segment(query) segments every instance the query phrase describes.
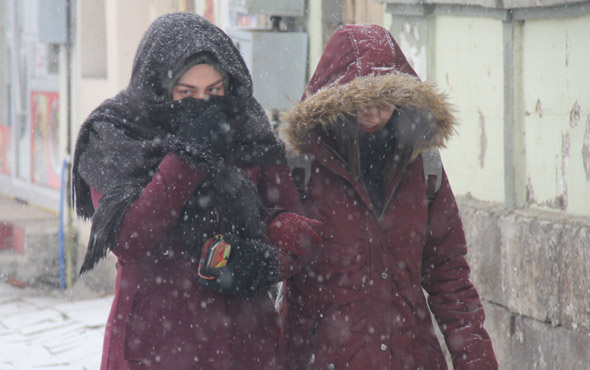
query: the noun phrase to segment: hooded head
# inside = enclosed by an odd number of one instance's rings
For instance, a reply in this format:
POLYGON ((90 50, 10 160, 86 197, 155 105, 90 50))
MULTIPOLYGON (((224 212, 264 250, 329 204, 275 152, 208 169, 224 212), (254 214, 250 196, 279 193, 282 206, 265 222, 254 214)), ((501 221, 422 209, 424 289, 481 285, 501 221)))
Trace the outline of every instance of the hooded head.
MULTIPOLYGON (((302 100, 282 116, 287 124, 282 129, 288 146, 295 153, 309 153, 319 137, 326 140, 341 139, 348 142, 348 147, 357 147, 358 125, 355 119, 358 113, 370 107, 393 108, 394 112, 393 117, 398 117, 400 112, 415 112, 420 118, 421 132, 413 138, 411 158, 416 158, 422 151, 435 147, 441 147, 452 133, 455 122, 451 108, 444 95, 432 84, 421 82, 391 34, 385 28, 375 25, 346 25, 337 30, 329 40, 302 100)), ((345 157, 357 157, 356 153, 349 153, 345 157)), ((338 148, 342 152, 348 149, 338 148)))
MULTIPOLYGON (((252 81, 244 61, 231 40, 225 33, 201 16, 191 13, 171 13, 157 18, 146 31, 137 50, 128 87, 114 97, 105 101, 94 110, 81 126, 75 148, 72 171, 73 181, 73 198, 78 216, 93 219, 88 249, 81 271, 92 269, 115 244, 126 212, 150 180, 167 153, 174 152, 188 155, 202 167, 219 175, 207 178, 211 185, 224 201, 228 201, 227 193, 220 189, 229 184, 240 199, 230 204, 239 211, 231 213, 229 208, 221 214, 228 214, 226 226, 246 212, 248 225, 258 227, 256 214, 251 206, 258 206, 256 192, 246 175, 234 167, 277 165, 285 162, 284 149, 276 139, 263 109, 252 95, 252 81), (221 161, 201 146, 189 146, 173 132, 172 122, 180 104, 170 104, 172 88, 190 68, 200 64, 208 64, 224 77, 227 89, 224 100, 233 109, 238 108, 240 122, 235 127, 234 139, 227 147, 227 156, 221 161), (91 188, 103 194, 100 205, 95 211, 91 195, 91 188), (230 176, 221 171, 232 171, 234 177, 245 180, 244 186, 227 180, 230 176), (215 181, 222 181, 222 186, 217 186, 215 181), (247 190, 252 197, 243 194, 247 190)), ((195 218, 179 218, 184 242, 192 247, 203 244, 197 241, 202 229, 193 227, 195 218)), ((195 197, 184 210, 200 206, 195 197)))
POLYGON ((166 14, 158 18, 153 22, 145 33, 138 47, 133 64, 131 79, 127 91, 132 97, 151 103, 160 103, 171 100, 170 94, 171 90, 182 74, 195 65, 204 63, 212 65, 222 76, 227 76, 225 84, 228 95, 246 98, 252 96, 252 80, 244 61, 231 39, 221 30, 206 19, 194 13, 183 12, 166 14))
POLYGON ((321 88, 336 83, 345 84, 357 78, 372 75, 382 75, 394 72, 399 72, 418 77, 410 65, 396 42, 387 30, 377 25, 347 25, 338 29, 332 36, 328 42, 324 52, 309 83, 308 94, 314 94, 321 88))

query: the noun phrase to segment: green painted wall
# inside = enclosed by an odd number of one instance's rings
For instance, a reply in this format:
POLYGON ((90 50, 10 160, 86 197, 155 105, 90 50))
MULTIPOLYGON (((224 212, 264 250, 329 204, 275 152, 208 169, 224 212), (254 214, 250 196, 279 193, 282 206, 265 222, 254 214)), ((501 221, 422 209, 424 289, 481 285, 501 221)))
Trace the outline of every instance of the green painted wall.
POLYGON ((449 95, 449 99, 456 109, 456 116, 459 122, 456 135, 449 141, 447 149, 442 152, 443 160, 453 188, 456 194, 470 194, 478 199, 497 202, 504 202, 503 139, 503 52, 502 21, 477 17, 440 16, 431 18, 430 35, 430 54, 428 66, 428 79, 437 83, 439 87, 449 95))
POLYGON ((575 215, 590 215, 590 150, 590 16, 576 18, 549 20, 526 21, 523 28, 523 93, 527 192, 527 201, 534 207, 562 210, 575 215), (586 170, 584 166, 584 151, 586 155, 586 170))

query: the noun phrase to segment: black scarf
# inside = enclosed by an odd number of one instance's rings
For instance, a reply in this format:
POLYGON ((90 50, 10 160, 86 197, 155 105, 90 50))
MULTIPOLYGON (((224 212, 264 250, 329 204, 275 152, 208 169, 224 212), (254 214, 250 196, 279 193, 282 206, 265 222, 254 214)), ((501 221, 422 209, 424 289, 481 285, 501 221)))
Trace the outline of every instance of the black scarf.
POLYGON ((361 170, 366 188, 373 204, 380 214, 384 204, 385 191, 384 174, 385 164, 389 157, 395 142, 394 130, 391 127, 391 121, 386 126, 374 133, 368 133, 359 129, 359 151, 361 170))
POLYGON ((73 166, 73 195, 77 213, 82 218, 92 218, 92 228, 86 256, 80 273, 91 269, 115 246, 126 211, 151 180, 164 156, 171 151, 178 152, 184 147, 182 140, 174 135, 176 129, 175 114, 180 102, 169 102, 167 94, 168 84, 182 64, 192 56, 203 51, 212 53, 231 77, 231 88, 229 93, 243 105, 243 114, 235 126, 234 140, 223 155, 222 161, 204 151, 191 154, 192 162, 209 172, 208 178, 193 194, 169 234, 180 235, 183 249, 197 256, 204 240, 219 232, 233 232, 244 237, 257 237, 261 231, 261 223, 265 213, 254 186, 239 166, 256 165, 266 166, 285 162, 283 147, 274 136, 263 109, 252 96, 251 80, 244 62, 232 42, 223 32, 196 14, 184 13, 173 13, 161 17, 152 24, 144 36, 136 54, 130 87, 101 104, 82 125, 76 144, 73 166), (95 212, 90 195, 91 186, 103 195, 95 212))
MULTIPOLYGON (((90 116, 81 129, 76 146, 73 169, 75 205, 78 215, 84 218, 92 218, 92 229, 86 257, 81 272, 89 270, 115 245, 127 208, 139 197, 144 187, 150 182, 164 156, 171 151, 180 152, 184 145, 181 140, 173 135, 174 128, 173 114, 177 104, 166 104, 156 107, 143 107, 134 102, 125 94, 121 94, 102 105, 90 116), (90 186, 103 195, 98 209, 95 213, 90 196, 90 186)), ((266 119, 255 100, 251 99, 243 121, 239 123, 235 139, 224 154, 225 160, 209 156, 208 152, 192 153, 192 161, 198 160, 198 166, 209 171, 209 176, 187 203, 171 233, 179 233, 182 237, 184 248, 194 255, 200 251, 194 246, 201 246, 206 239, 219 232, 233 232, 244 237, 254 237, 260 234, 260 224, 265 212, 252 183, 238 166, 257 165, 272 165, 284 162, 283 146, 274 138, 266 119)))

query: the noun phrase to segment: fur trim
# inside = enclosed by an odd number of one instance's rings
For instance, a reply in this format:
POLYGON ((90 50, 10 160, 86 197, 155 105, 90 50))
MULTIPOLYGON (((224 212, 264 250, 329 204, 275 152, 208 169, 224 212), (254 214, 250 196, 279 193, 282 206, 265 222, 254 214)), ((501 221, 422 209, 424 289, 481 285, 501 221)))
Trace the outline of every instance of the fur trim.
POLYGON ((444 147, 445 143, 454 132, 455 119, 453 115, 453 110, 445 94, 439 92, 435 85, 423 82, 412 76, 400 73, 393 73, 385 75, 373 75, 357 78, 343 85, 335 84, 322 88, 314 94, 295 104, 293 108, 283 114, 284 125, 281 129, 289 149, 296 153, 307 153, 310 142, 310 138, 306 136, 310 131, 321 125, 325 126, 348 116, 355 116, 358 109, 368 106, 385 106, 392 105, 396 108, 407 107, 419 108, 428 118, 432 118, 429 125, 430 134, 424 136, 429 138, 421 141, 414 150, 413 157, 431 148, 438 147, 444 147))

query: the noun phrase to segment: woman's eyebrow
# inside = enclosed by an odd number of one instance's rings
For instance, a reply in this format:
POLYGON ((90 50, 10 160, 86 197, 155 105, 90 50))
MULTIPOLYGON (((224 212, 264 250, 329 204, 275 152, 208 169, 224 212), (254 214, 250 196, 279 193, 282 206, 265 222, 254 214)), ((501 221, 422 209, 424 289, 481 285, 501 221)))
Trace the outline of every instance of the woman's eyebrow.
POLYGON ((217 81, 209 85, 208 87, 211 87, 219 84, 223 82, 223 78, 222 78, 217 81))
POLYGON ((180 86, 193 89, 196 89, 196 87, 189 84, 183 83, 177 83, 176 86, 180 86))
MULTIPOLYGON (((197 89, 197 87, 189 84, 179 82, 179 83, 176 84, 176 86, 180 86, 193 89, 197 89)), ((223 78, 222 78, 217 81, 207 86, 208 87, 214 86, 223 82, 223 78)))

